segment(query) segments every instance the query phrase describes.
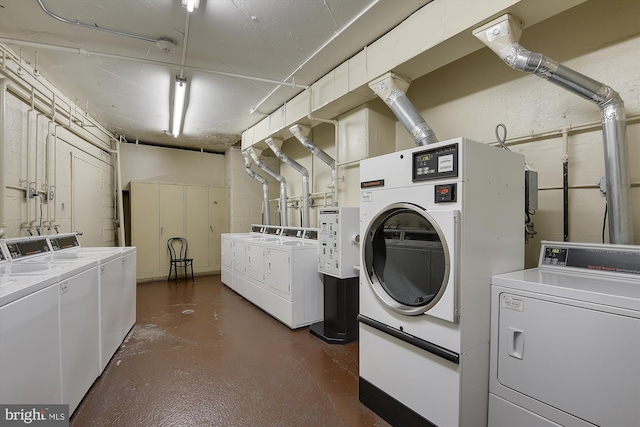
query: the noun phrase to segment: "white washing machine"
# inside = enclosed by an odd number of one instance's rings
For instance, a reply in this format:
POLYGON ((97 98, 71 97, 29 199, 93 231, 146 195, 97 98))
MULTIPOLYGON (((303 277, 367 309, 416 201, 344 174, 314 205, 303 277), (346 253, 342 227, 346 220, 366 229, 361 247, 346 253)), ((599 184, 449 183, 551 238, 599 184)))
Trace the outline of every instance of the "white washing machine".
POLYGON ((98 263, 99 275, 99 313, 100 373, 104 371, 108 362, 122 342, 122 335, 125 307, 125 283, 123 279, 123 273, 121 251, 117 248, 97 248, 96 252, 84 249, 80 250, 76 235, 58 236, 48 236, 53 252, 37 257, 37 261, 63 261, 94 260, 98 263), (70 244, 63 244, 68 240, 70 244))
POLYGON ((9 239, 2 241, 10 262, 0 267, 0 275, 19 276, 40 274, 56 276, 59 299, 59 332, 63 403, 69 404, 69 410, 71 415, 100 373, 99 354, 99 302, 98 269, 96 260, 56 261, 48 261, 39 258, 51 252, 47 239, 43 235, 38 237, 9 239))
POLYGON ((492 317, 489 423, 492 427, 587 426, 640 426, 640 246, 555 242, 542 242, 540 259, 538 268, 494 276, 491 301, 492 317))
POLYGON ((495 274, 521 269, 524 261, 524 159, 522 155, 462 138, 458 138, 360 161, 361 188, 360 223, 361 246, 359 335, 360 349, 360 400, 392 424, 455 426, 484 426, 487 421, 490 315, 490 277, 495 274))
MULTIPOLYGON (((12 275, 1 275, 0 280, 0 401, 4 404, 40 404, 44 402, 55 404, 62 404, 59 325, 58 278, 52 275, 12 275)), ((8 262, 0 247, 0 267, 8 262)))
POLYGON ((137 288, 136 273, 137 251, 136 247, 130 246, 108 247, 81 247, 78 237, 78 233, 68 233, 48 236, 52 250, 58 251, 86 253, 109 254, 114 251, 119 252, 120 256, 121 282, 120 286, 115 289, 101 289, 101 310, 105 309, 107 317, 111 313, 111 322, 114 317, 120 317, 118 324, 120 328, 118 335, 121 343, 134 325, 136 321, 136 294, 137 288))

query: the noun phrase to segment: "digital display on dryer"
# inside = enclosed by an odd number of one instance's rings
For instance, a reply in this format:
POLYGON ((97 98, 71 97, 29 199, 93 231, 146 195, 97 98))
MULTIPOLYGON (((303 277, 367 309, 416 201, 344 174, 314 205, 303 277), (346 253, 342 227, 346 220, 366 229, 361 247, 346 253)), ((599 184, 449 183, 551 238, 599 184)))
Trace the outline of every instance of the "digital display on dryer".
POLYGON ((413 181, 420 181, 438 179, 458 176, 458 143, 446 146, 417 152, 413 153, 412 177, 413 181))

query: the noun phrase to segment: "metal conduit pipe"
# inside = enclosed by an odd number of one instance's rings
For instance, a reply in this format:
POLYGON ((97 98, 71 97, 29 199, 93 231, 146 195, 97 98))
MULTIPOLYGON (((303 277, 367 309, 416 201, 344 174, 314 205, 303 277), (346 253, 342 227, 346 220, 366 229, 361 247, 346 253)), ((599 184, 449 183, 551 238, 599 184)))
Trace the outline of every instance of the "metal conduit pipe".
POLYGON ((5 201, 6 197, 5 162, 5 121, 6 99, 6 92, 9 85, 10 84, 9 79, 4 78, 0 78, 0 168, 2 169, 0 172, 0 238, 5 236, 7 224, 6 222, 5 201))
POLYGON ((274 153, 278 159, 292 167, 292 168, 302 175, 302 201, 303 205, 302 210, 302 227, 310 227, 310 207, 309 184, 309 174, 307 169, 294 160, 289 158, 285 153, 283 153, 277 143, 271 137, 264 140, 274 153))
POLYGON ((336 190, 337 176, 337 170, 335 160, 324 151, 319 148, 305 135, 301 126, 299 125, 292 125, 289 129, 294 136, 301 142, 303 146, 331 168, 331 192, 332 206, 337 206, 336 190))
POLYGON ((262 184, 263 198, 264 211, 263 218, 263 223, 266 225, 270 225, 269 193, 268 183, 266 179, 260 175, 254 172, 251 168, 251 162, 250 157, 248 153, 243 151, 242 155, 244 159, 246 173, 252 178, 256 180, 262 184))
POLYGON ((410 83, 392 73, 388 73, 369 83, 369 87, 388 105, 394 114, 409 133, 418 147, 432 143, 439 142, 434 132, 428 125, 425 120, 405 94, 405 92, 410 83))
POLYGON ((521 24, 515 21, 511 15, 507 14, 473 31, 473 34, 492 50, 508 65, 514 69, 539 76, 575 94, 596 104, 601 110, 603 134, 606 183, 607 189, 606 197, 609 210, 609 239, 612 244, 633 244, 633 231, 628 153, 626 135, 626 121, 624 104, 619 94, 610 87, 577 72, 539 53, 530 52, 517 43, 523 30, 521 24))
POLYGON ((251 148, 247 148, 246 152, 250 155, 255 164, 259 167, 264 171, 270 175, 280 183, 280 225, 284 226, 288 226, 287 204, 287 200, 286 181, 284 177, 268 168, 260 159, 257 153, 251 148))

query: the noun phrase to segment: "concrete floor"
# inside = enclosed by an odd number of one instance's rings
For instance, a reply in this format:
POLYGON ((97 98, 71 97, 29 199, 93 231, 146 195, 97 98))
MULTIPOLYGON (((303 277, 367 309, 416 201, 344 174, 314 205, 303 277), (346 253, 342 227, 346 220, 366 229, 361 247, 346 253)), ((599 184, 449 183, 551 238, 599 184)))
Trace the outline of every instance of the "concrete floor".
POLYGON ((342 345, 330 345, 310 334, 307 328, 291 330, 248 302, 221 283, 219 275, 196 277, 195 285, 189 281, 159 281, 139 284, 137 292, 137 323, 102 375, 89 391, 71 419, 71 426, 261 426, 389 426, 386 422, 358 401, 358 342, 342 345))

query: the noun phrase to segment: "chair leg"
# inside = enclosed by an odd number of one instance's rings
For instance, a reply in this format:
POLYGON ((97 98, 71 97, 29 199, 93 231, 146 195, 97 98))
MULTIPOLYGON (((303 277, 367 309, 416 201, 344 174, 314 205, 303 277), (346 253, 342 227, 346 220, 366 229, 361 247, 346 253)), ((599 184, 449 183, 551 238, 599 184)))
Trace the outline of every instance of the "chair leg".
POLYGON ((173 265, 174 264, 170 263, 170 269, 169 274, 167 278, 167 282, 168 281, 170 280, 173 267, 173 265))
POLYGON ((190 264, 191 268, 192 282, 193 283, 195 282, 194 279, 193 267, 193 263, 190 264))

